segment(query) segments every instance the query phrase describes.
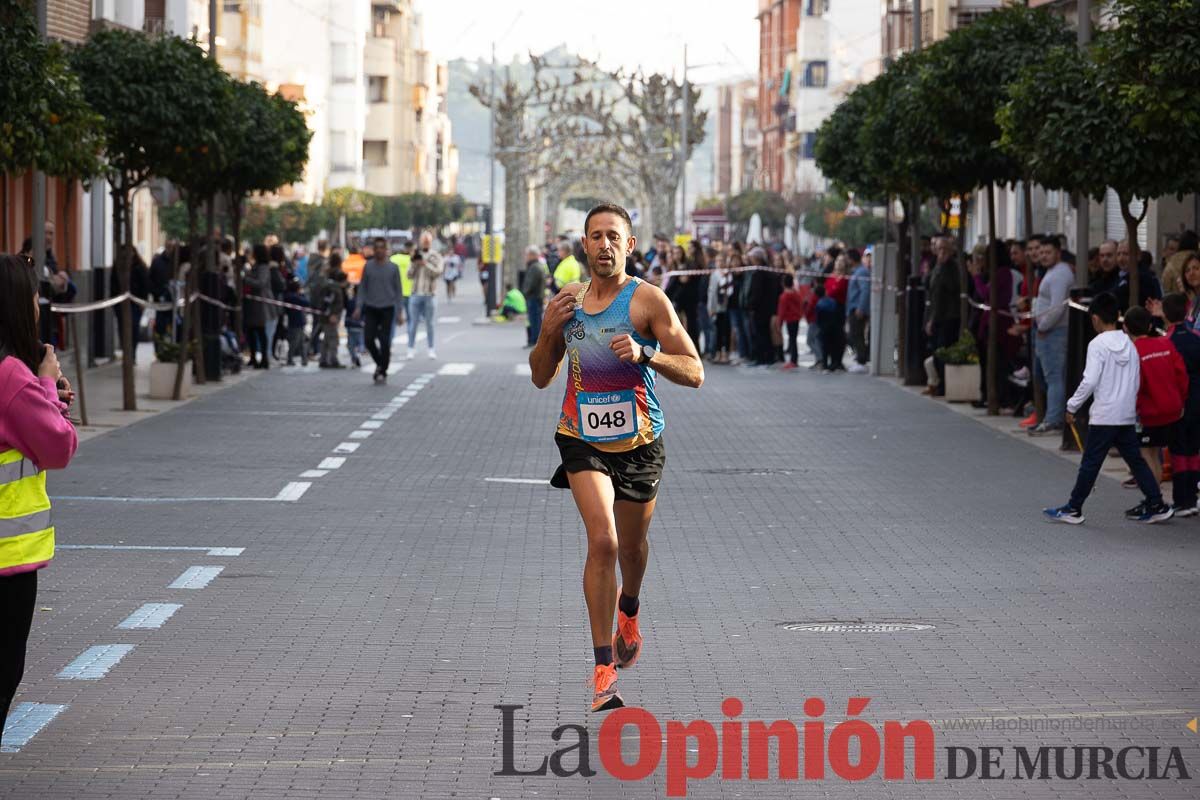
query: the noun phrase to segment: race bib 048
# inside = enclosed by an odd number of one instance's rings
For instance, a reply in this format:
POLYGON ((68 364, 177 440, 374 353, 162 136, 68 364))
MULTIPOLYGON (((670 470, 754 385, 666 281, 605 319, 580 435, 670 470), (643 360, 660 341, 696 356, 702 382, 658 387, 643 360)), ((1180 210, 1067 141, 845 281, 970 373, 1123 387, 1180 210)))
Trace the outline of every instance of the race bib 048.
POLYGON ((589 393, 580 391, 577 396, 581 439, 586 441, 601 442, 611 442, 634 437, 637 433, 636 405, 635 390, 628 390, 589 393))

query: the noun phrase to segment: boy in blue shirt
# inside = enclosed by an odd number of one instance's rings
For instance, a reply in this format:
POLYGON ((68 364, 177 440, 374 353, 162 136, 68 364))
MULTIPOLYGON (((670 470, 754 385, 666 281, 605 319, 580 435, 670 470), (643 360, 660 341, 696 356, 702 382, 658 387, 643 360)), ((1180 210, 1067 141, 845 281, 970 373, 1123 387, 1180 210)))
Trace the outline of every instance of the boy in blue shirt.
MULTIPOLYGON (((302 366, 307 366, 308 360, 308 351, 305 331, 306 317, 307 311, 291 308, 286 308, 287 322, 288 353, 286 366, 294 366, 296 356, 299 352, 302 366)), ((298 306, 309 307, 309 302, 305 296, 300 293, 300 282, 293 277, 288 283, 282 298, 283 302, 298 306)))

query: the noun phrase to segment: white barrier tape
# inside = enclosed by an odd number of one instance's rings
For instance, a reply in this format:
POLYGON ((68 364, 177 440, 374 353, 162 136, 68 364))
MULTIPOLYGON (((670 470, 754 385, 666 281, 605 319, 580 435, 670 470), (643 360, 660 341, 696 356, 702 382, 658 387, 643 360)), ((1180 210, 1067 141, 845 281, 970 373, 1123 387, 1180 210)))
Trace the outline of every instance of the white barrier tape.
POLYGON ((80 304, 76 303, 64 304, 51 304, 51 310, 57 313, 81 313, 105 309, 120 304, 132 296, 128 292, 102 301, 80 304))
POLYGON ((256 296, 246 296, 244 300, 264 303, 288 309, 303 311, 316 314, 321 314, 320 309, 315 309, 310 306, 304 306, 256 296))
POLYGON ((46 303, 53 312, 66 314, 91 312, 112 307, 128 300, 146 309, 157 311, 165 311, 181 305, 182 301, 175 303, 157 303, 139 298, 127 292, 126 293, 99 301, 88 303, 74 303, 64 304, 46 303))

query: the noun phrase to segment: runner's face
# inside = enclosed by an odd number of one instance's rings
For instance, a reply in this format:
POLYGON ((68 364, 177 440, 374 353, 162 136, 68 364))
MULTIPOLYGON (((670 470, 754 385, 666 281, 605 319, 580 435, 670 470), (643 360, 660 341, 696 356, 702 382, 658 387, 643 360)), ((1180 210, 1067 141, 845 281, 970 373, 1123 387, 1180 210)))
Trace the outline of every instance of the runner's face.
POLYGON ((583 244, 591 272, 598 277, 608 278, 624 270, 626 255, 636 244, 636 238, 629 235, 624 220, 616 214, 604 212, 594 215, 588 223, 588 229, 583 244))

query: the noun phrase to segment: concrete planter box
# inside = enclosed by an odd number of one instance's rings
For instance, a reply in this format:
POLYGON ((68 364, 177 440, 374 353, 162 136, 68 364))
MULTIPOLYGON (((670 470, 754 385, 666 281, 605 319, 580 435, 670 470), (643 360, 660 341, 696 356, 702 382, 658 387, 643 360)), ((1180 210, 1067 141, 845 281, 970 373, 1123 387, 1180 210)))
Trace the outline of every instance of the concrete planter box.
MULTIPOLYGON (((174 385, 177 368, 176 363, 170 363, 155 361, 150 366, 150 381, 149 394, 150 398, 168 400, 173 398, 174 390, 174 385)), ((186 398, 192 385, 191 369, 185 365, 182 384, 182 397, 186 398)))
POLYGON ((980 365, 976 364, 952 365, 946 364, 945 369, 945 400, 949 402, 972 402, 980 399, 980 365))

